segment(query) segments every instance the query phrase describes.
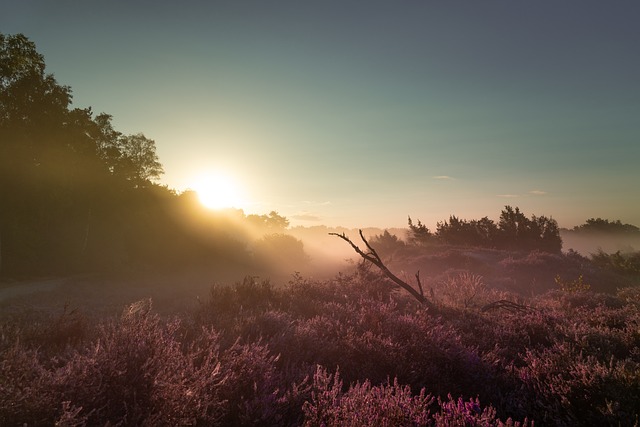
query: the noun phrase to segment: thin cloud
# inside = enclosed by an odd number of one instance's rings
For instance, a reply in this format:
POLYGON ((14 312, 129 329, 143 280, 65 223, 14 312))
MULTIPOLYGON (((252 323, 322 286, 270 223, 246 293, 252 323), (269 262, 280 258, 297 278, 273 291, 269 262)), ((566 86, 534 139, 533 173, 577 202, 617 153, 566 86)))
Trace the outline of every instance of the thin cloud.
POLYGON ((302 212, 302 213, 297 214, 292 216, 291 218, 295 220, 313 222, 318 222, 322 220, 322 218, 318 216, 311 213, 302 212))
POLYGON ((438 180, 454 180, 456 179, 452 177, 447 175, 437 175, 439 176, 434 176, 431 178, 438 180))
POLYGON ((324 206, 331 205, 331 202, 329 201, 317 202, 319 201, 311 201, 305 200, 301 202, 304 203, 302 204, 313 206, 324 206))
POLYGON ((541 190, 533 190, 529 191, 529 194, 540 196, 548 194, 546 193, 548 192, 541 190))
POLYGON ((516 198, 521 196, 514 194, 513 194, 498 194, 497 197, 504 198, 516 198))

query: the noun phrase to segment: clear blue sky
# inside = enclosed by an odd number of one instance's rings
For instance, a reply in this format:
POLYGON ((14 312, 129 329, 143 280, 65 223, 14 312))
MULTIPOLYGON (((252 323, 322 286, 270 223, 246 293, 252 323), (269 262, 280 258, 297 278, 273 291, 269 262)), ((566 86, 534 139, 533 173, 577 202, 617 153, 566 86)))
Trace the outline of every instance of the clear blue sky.
POLYGON ((222 169, 236 177, 246 194, 245 211, 263 213, 274 209, 300 225, 405 226, 407 214, 432 226, 452 213, 467 219, 488 216, 496 220, 503 205, 519 206, 526 214, 551 215, 567 228, 594 216, 640 224, 640 2, 572 0, 510 1, 138 1, 1 1, 0 31, 6 34, 23 33, 34 41, 59 83, 73 87, 74 105, 112 114, 116 128, 125 133, 141 132, 154 140, 166 172, 161 182, 179 190, 192 186, 194 175, 210 169, 222 169))

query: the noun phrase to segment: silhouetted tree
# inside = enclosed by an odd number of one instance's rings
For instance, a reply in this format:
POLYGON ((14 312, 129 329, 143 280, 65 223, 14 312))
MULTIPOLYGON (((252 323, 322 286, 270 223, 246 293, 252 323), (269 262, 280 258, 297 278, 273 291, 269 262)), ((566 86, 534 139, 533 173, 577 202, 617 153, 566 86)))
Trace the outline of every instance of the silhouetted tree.
POLYGON ((474 220, 474 224, 480 245, 488 247, 493 247, 497 244, 498 234, 498 226, 492 220, 485 216, 479 220, 475 221, 474 220))
POLYGON ((530 222, 523 213, 521 213, 518 207, 514 208, 507 205, 501 213, 498 225, 501 246, 510 249, 528 249, 531 231, 530 222))
POLYGON ((534 215, 530 220, 521 212, 517 206, 514 210, 511 206, 506 206, 502 212, 499 223, 499 234, 501 247, 508 249, 527 250, 537 249, 550 252, 560 252, 562 245, 562 241, 560 237, 558 224, 554 219, 543 216, 537 217, 534 215))
POLYGON ((371 238, 369 242, 374 248, 375 246, 377 252, 384 256, 389 256, 405 246, 405 243, 395 235, 390 233, 389 231, 385 229, 382 234, 376 235, 371 238))
POLYGON ((453 215, 449 217, 449 221, 437 222, 436 237, 444 243, 455 245, 465 245, 472 246, 491 247, 496 245, 497 227, 494 222, 486 217, 479 220, 471 220, 469 221, 460 219, 453 215))
POLYGON ((531 221, 536 233, 536 242, 535 247, 543 251, 550 252, 560 252, 562 248, 562 241, 558 224, 554 219, 543 216, 536 217, 534 214, 531 221))
POLYGON ((408 236, 408 240, 410 244, 420 246, 425 245, 429 243, 433 240, 433 235, 429 229, 419 220, 415 225, 409 215, 408 220, 409 232, 408 236))
POLYGON ((284 231, 289 225, 289 221, 286 217, 279 215, 277 211, 272 211, 267 215, 258 215, 254 214, 248 215, 246 219, 248 223, 255 227, 258 231, 262 232, 275 233, 284 231))
MULTIPOLYGON (((163 173, 152 141, 141 134, 124 136, 112 128, 108 114, 99 115, 94 119, 91 109, 71 109, 71 88, 58 84, 52 74, 46 74, 44 57, 36 51, 35 44, 23 35, 0 35, 0 235, 2 239, 3 266, 15 271, 61 271, 77 268, 77 262, 88 261, 89 248, 114 239, 119 240, 130 222, 132 193, 134 189, 148 186, 163 173)), ((119 244, 113 251, 124 252, 119 244)), ((108 250, 97 256, 109 257, 108 250)), ((154 206, 145 206, 154 213, 154 206)))
POLYGON ((254 242, 253 247, 254 256, 258 265, 266 267, 272 270, 289 270, 294 271, 306 265, 310 260, 308 256, 305 252, 303 242, 290 235, 281 233, 267 234, 254 242))
POLYGON ((471 245, 474 243, 475 231, 470 223, 464 220, 459 219, 454 215, 450 215, 448 223, 446 220, 442 222, 438 222, 436 228, 436 237, 444 243, 455 245, 471 245))
POLYGON ((640 234, 640 228, 630 224, 623 224, 620 220, 610 221, 606 219, 598 218, 589 218, 584 224, 574 227, 572 231, 581 232, 600 232, 626 234, 640 234))
POLYGON ((35 45, 22 35, 8 36, 0 34, 0 201, 0 233, 3 238, 4 263, 12 266, 53 263, 68 247, 60 247, 61 242, 56 234, 64 231, 67 235, 66 246, 73 245, 75 230, 65 229, 66 218, 78 214, 78 195, 84 191, 82 183, 88 173, 85 165, 93 161, 91 148, 82 132, 76 131, 76 124, 86 119, 86 110, 68 110, 71 100, 70 88, 57 84, 52 75, 45 74, 44 58, 36 51, 35 45))
POLYGON ((143 186, 150 182, 157 180, 163 174, 163 169, 156 153, 155 142, 139 132, 138 134, 121 137, 120 142, 120 150, 121 158, 119 163, 120 167, 116 169, 116 173, 121 175, 136 186, 143 186))

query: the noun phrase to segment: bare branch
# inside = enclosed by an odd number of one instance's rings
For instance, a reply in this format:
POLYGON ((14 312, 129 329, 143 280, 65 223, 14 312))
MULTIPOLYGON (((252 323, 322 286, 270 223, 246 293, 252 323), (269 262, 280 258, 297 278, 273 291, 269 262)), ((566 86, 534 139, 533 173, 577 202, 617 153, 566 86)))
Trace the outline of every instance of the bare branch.
POLYGON ((340 234, 336 233, 329 233, 330 235, 334 235, 349 243, 356 253, 357 253, 364 259, 370 262, 380 269, 390 280, 408 292, 423 305, 431 309, 435 310, 435 306, 432 302, 425 298, 422 288, 421 282, 419 280, 419 275, 417 275, 420 292, 416 291, 411 285, 394 275, 386 266, 376 251, 369 243, 364 236, 362 230, 359 230, 359 234, 369 252, 365 252, 361 249, 347 237, 345 233, 340 234))
POLYGON ((499 300, 488 304, 482 307, 481 311, 485 312, 496 309, 503 309, 513 313, 516 312, 533 312, 537 310, 527 305, 520 304, 507 300, 499 300))
POLYGON ((418 270, 415 275, 416 279, 420 292, 420 293, 424 298, 424 293, 422 285, 420 278, 420 271, 418 270))

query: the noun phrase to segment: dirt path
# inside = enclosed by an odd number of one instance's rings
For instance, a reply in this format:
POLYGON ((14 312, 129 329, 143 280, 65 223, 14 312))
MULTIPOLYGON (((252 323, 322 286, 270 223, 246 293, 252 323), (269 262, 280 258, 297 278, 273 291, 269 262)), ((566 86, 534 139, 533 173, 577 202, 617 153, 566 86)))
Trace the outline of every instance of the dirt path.
POLYGON ((16 283, 0 287, 0 302, 10 299, 40 292, 52 291, 58 288, 69 280, 69 278, 53 278, 49 279, 44 279, 16 282, 16 283))
POLYGON ((0 319, 23 313, 59 312, 62 308, 68 306, 73 309, 78 309, 84 314, 94 317, 109 316, 120 313, 125 306, 142 299, 151 298, 156 311, 162 314, 169 314, 183 312, 197 307, 198 302, 206 299, 214 281, 210 274, 195 274, 161 274, 109 276, 95 275, 85 275, 15 281, 0 284, 0 319))

